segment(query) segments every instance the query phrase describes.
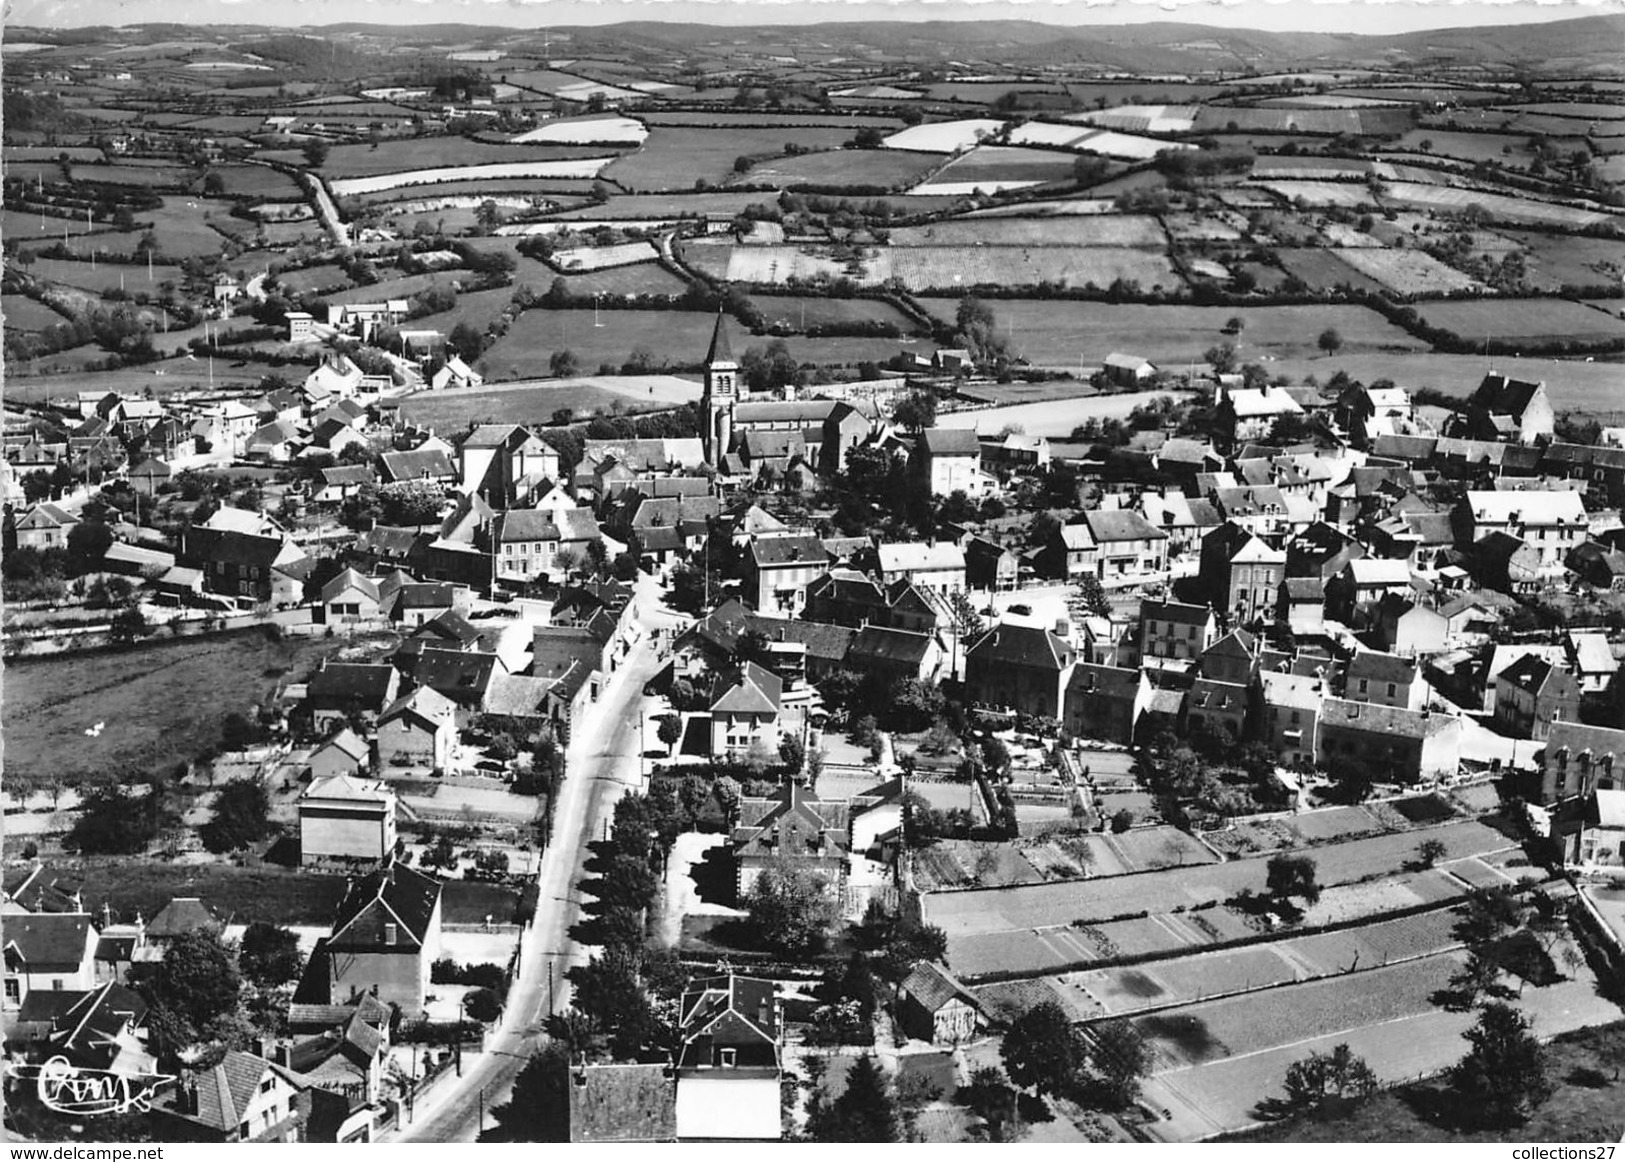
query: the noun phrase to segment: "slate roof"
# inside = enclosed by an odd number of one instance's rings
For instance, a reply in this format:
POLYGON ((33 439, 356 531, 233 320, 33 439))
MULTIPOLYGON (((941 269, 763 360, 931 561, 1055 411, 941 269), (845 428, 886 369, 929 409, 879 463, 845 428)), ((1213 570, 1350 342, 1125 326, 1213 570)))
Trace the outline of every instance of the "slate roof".
POLYGON ((346 709, 352 702, 377 710, 392 695, 396 681, 394 667, 386 664, 329 662, 312 674, 307 685, 306 703, 315 709, 334 710, 346 709))
POLYGON ((826 564, 829 559, 829 554, 818 537, 811 535, 791 535, 754 538, 749 544, 747 553, 758 568, 826 564))
POLYGON ((1323 727, 1340 727, 1375 734, 1388 734, 1422 740, 1460 726, 1460 719, 1452 715, 1437 712, 1429 713, 1340 698, 1327 698, 1320 704, 1319 721, 1323 727))
POLYGON ((79 904, 81 885, 43 864, 36 862, 25 866, 6 869, 0 887, 7 901, 14 903, 30 912, 77 913, 83 911, 79 904))
POLYGON ((713 684, 711 695, 711 713, 744 713, 777 715, 781 709, 782 693, 782 682, 779 677, 754 662, 746 661, 718 675, 713 684))
POLYGON ((391 947, 409 949, 420 947, 428 935, 433 915, 441 897, 442 882, 434 877, 392 861, 388 866, 361 878, 351 885, 337 911, 326 947, 330 952, 372 950, 391 947), (385 922, 397 924, 397 940, 394 946, 385 944, 385 922))
POLYGON ((443 449, 418 450, 383 452, 381 459, 384 476, 391 482, 424 479, 455 479, 457 475, 456 469, 451 459, 443 449))
POLYGON ((1073 660, 1074 650, 1070 644, 1047 628, 1016 623, 1001 623, 991 628, 968 649, 966 658, 975 658, 980 662, 1061 670, 1073 660))
POLYGON ((1138 695, 1143 671, 1092 663, 1080 662, 1074 667, 1069 683, 1069 689, 1080 694, 1095 695, 1107 698, 1132 700, 1138 695))
POLYGON ((1167 540, 1167 534, 1148 521, 1138 512, 1131 510, 1091 510, 1084 513, 1084 519, 1097 544, 1122 541, 1167 540))
POLYGON ((1211 606, 1159 600, 1143 600, 1140 609, 1140 620, 1169 621, 1179 625, 1206 626, 1215 616, 1211 606))
POLYGON ((929 456, 980 456, 981 446, 974 430, 953 428, 928 428, 918 437, 918 447, 929 456))
POLYGON ((378 586, 371 578, 365 577, 352 568, 346 568, 323 586, 321 593, 321 601, 325 604, 333 602, 353 588, 375 602, 379 600, 378 586))
POLYGON ((452 650, 427 646, 407 656, 407 674, 419 687, 428 687, 459 705, 475 704, 482 700, 501 661, 497 655, 463 650, 452 650))
POLYGON ((146 924, 146 935, 150 938, 173 938, 197 931, 221 932, 226 924, 198 897, 174 897, 146 924))
POLYGON ((333 749, 359 763, 367 758, 370 752, 369 744, 346 725, 334 735, 321 744, 314 753, 319 753, 329 749, 333 749))
POLYGON ((705 362, 710 365, 722 362, 735 363, 726 322, 726 315, 719 310, 707 352, 705 362))
POLYGON ((1488 374, 1481 382, 1470 398, 1470 403, 1482 407, 1492 415, 1508 415, 1520 420, 1534 398, 1543 388, 1543 383, 1517 380, 1503 375, 1488 374))
POLYGON ((965 569, 965 553, 958 545, 950 541, 937 542, 909 542, 880 544, 876 550, 881 573, 928 571, 961 570, 965 569))
POLYGON ((1347 669, 1348 690, 1352 691, 1358 689, 1358 681, 1363 679, 1373 683, 1383 684, 1392 683, 1402 687, 1409 687, 1417 679, 1418 671, 1415 661, 1397 655, 1371 650, 1361 650, 1356 653, 1349 663, 1347 669))
POLYGON ((857 631, 848 649, 847 658, 852 666, 859 668, 875 664, 906 667, 916 670, 923 664, 933 645, 933 635, 876 626, 867 626, 857 631))
POLYGON ((85 958, 92 927, 90 915, 82 913, 24 913, 6 915, 0 939, 9 954, 13 945, 27 972, 77 972, 85 958))
POLYGON ((1530 654, 1522 657, 1500 673, 1498 683, 1515 686, 1531 694, 1537 694, 1551 681, 1561 693, 1566 688, 1569 693, 1577 693, 1576 687, 1566 670, 1537 655, 1530 654))

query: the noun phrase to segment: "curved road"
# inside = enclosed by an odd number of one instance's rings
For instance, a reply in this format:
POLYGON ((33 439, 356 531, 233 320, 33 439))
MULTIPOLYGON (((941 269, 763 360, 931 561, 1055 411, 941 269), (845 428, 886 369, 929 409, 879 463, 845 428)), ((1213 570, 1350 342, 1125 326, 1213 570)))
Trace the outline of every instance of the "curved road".
POLYGON ((583 877, 588 841, 603 834, 616 800, 630 787, 639 785, 640 733, 644 686, 660 669, 650 630, 674 624, 679 619, 660 603, 661 590, 651 578, 640 576, 637 583, 637 640, 598 704, 588 710, 577 736, 567 750, 567 771, 554 818, 554 839, 543 858, 536 921, 522 939, 521 971, 491 1050, 466 1068, 463 1078, 443 1083, 416 1112, 413 1122, 383 1136, 386 1141, 429 1142, 476 1142, 481 1131, 481 1094, 485 1111, 507 1100, 517 1073, 545 1040, 543 1027, 550 1010, 550 967, 552 1003, 559 1012, 568 1006, 567 968, 586 961, 586 952, 569 939, 568 930, 580 918, 575 886, 583 877))

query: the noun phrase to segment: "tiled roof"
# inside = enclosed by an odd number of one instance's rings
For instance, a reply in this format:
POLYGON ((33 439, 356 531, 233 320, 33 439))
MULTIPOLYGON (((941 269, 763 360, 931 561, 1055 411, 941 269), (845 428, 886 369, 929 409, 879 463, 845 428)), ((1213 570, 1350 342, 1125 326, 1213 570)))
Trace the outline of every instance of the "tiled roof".
POLYGON ((1416 663, 1412 660, 1392 654, 1369 650, 1361 650, 1356 653, 1347 668, 1348 690, 1353 691, 1358 689, 1358 681, 1363 680, 1381 684, 1392 683, 1407 687, 1416 680, 1418 672, 1416 663))
POLYGON ((1423 712, 1339 698, 1327 698, 1320 704, 1319 721, 1325 727, 1340 727, 1375 734, 1387 734, 1416 739, 1424 739, 1460 727, 1460 719, 1450 714, 1423 712))
POLYGON ((225 923, 197 897, 177 897, 172 899, 147 923, 146 930, 147 937, 171 938, 197 931, 221 931, 225 923))
POLYGON ((980 456, 981 447, 975 431, 971 429, 950 429, 928 428, 919 436, 919 447, 929 456, 980 456))
POLYGON ((747 661, 717 676, 712 688, 710 709, 714 713, 761 713, 777 715, 781 707, 782 683, 778 676, 753 662, 747 661))
POLYGON ((27 970, 34 973, 50 971, 73 972, 79 969, 86 955, 92 929, 90 916, 82 913, 23 913, 6 915, 0 937, 8 951, 14 945, 27 970))
POLYGON ((1036 667, 1059 671, 1072 661, 1074 652, 1070 644, 1046 628, 1015 623, 1000 623, 989 630, 968 649, 966 658, 975 658, 978 662, 1036 667))

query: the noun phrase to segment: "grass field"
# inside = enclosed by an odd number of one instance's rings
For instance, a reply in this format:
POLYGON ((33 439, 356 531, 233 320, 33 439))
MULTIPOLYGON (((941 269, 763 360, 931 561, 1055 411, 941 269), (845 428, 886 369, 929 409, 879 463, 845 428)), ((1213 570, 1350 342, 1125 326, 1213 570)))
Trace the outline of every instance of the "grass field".
POLYGON ((780 128, 708 130, 696 128, 655 128, 642 146, 609 165, 600 176, 616 182, 630 191, 692 190, 698 179, 721 185, 733 174, 736 158, 782 154, 788 141, 814 153, 837 149, 851 139, 856 130, 839 127, 780 128))
POLYGON ((5 327, 25 331, 37 331, 67 321, 65 317, 45 305, 21 295, 8 294, 0 298, 0 316, 5 327))
POLYGON ((1320 290, 1332 288, 1345 283, 1357 289, 1372 290, 1380 289, 1381 284, 1342 261, 1337 251, 1314 247, 1277 249, 1276 256, 1287 272, 1300 278, 1312 289, 1320 290))
MULTIPOLYGON (((1175 393, 1161 392, 1139 392, 1114 395, 1090 396, 1081 395, 1063 399, 1047 399, 1041 402, 1019 403, 987 409, 943 414, 938 417, 937 427, 967 429, 992 435, 1013 424, 1029 435, 1042 435, 1052 439, 1069 435, 1072 430, 1092 418, 1124 418, 1138 405, 1175 393)), ((1114 801, 1113 809, 1123 804, 1114 801)))
POLYGON ((798 331, 804 331, 808 328, 838 323, 863 322, 886 322, 894 325, 905 335, 915 329, 909 317, 887 302, 860 298, 844 299, 787 295, 768 295, 759 293, 751 296, 751 300, 770 324, 779 323, 798 331))
POLYGON ((221 235, 210 224, 214 218, 230 220, 231 204, 222 200, 197 197, 165 197, 162 207, 137 215, 140 221, 151 222, 161 256, 172 260, 184 258, 218 255, 222 247, 221 235))
MULTIPOLYGON (((571 381, 544 382, 513 389, 421 393, 403 401, 403 415, 412 422, 445 431, 462 430, 471 421, 494 423, 549 424, 555 412, 568 407, 579 417, 620 405, 629 412, 671 405, 664 399, 640 400, 625 393, 587 383, 571 381)), ((698 399, 700 388, 696 383, 691 397, 698 399)))
POLYGON ((1046 150, 998 146, 979 146, 953 161, 932 179, 933 183, 960 183, 1047 182, 1071 179, 1074 162, 1070 156, 1046 150))
POLYGON ((604 156, 604 148, 586 149, 570 146, 499 143, 473 140, 459 135, 389 140, 375 149, 369 144, 339 145, 332 148, 320 172, 329 179, 364 177, 417 169, 443 168, 497 164, 561 161, 604 156))
POLYGON ((890 241, 893 246, 941 245, 1070 246, 1110 247, 1121 246, 1160 249, 1166 247, 1166 237, 1156 218, 1140 215, 1100 214, 1027 218, 1005 217, 982 217, 951 219, 922 226, 897 228, 891 232, 890 241))
POLYGON ((352 286, 349 277, 338 265, 322 264, 279 274, 276 281, 282 288, 295 295, 311 292, 323 293, 348 289, 352 286))
POLYGON ((1434 210, 1459 212, 1472 204, 1480 205, 1494 220, 1573 228, 1605 223, 1619 224, 1619 216, 1561 205, 1479 191, 1409 182, 1395 182, 1388 185, 1384 198, 1385 202, 1421 206, 1434 210))
POLYGON ((225 193, 230 196, 250 197, 277 200, 300 200, 305 196, 302 187, 290 176, 267 166, 247 165, 228 165, 217 167, 213 172, 218 173, 223 180, 225 193))
POLYGON ((747 173, 732 177, 732 184, 770 184, 782 187, 811 186, 870 186, 890 190, 899 190, 916 184, 943 161, 939 155, 891 150, 832 150, 772 159, 755 164, 747 173))
POLYGON ((595 327, 594 310, 588 308, 560 310, 538 309, 525 312, 483 358, 497 378, 524 378, 549 375, 549 362, 554 352, 567 349, 575 353, 580 368, 591 374, 605 361, 618 365, 627 360, 635 349, 642 348, 654 354, 656 360, 669 359, 682 366, 702 360, 715 317, 700 311, 600 311, 597 319, 603 325, 595 327))
POLYGON ((1505 299, 1473 302, 1461 301, 1429 302, 1418 308, 1425 322, 1448 329, 1467 339, 1571 339, 1592 340, 1625 337, 1625 319, 1576 303, 1555 299, 1505 299))
POLYGON ((1313 373, 1323 382, 1341 368, 1365 384, 1384 377, 1413 389, 1431 386, 1451 394, 1468 395, 1490 370, 1516 378, 1545 382, 1555 410, 1577 409, 1604 414, 1625 412, 1625 401, 1620 398, 1620 382, 1625 370, 1617 363, 1497 356, 1487 360, 1481 355, 1453 355, 1425 353, 1340 353, 1333 357, 1293 357, 1270 369, 1299 378, 1313 373))
POLYGON ((69 170, 75 182, 97 183, 155 189, 174 189, 187 185, 195 179, 195 172, 180 166, 165 167, 155 166, 99 164, 73 164, 69 170))
POLYGON ((117 264, 105 261, 91 262, 66 259, 37 258, 27 270, 37 278, 97 292, 120 288, 121 283, 130 295, 144 290, 158 296, 163 282, 182 278, 179 267, 155 263, 151 270, 151 279, 146 264, 117 264))
POLYGON ((37 782, 58 774, 69 780, 110 776, 127 778, 142 772, 167 769, 219 743, 221 718, 230 711, 247 709, 343 643, 307 637, 274 643, 255 630, 235 634, 152 644, 134 649, 11 662, 2 681, 6 710, 6 774, 9 781, 37 782), (86 737, 85 731, 99 721, 108 724, 98 737, 86 737))
MULTIPOLYGON (((991 303, 999 329, 1009 334, 1016 352, 1040 365, 1065 367, 1094 366, 1110 351, 1134 353, 1171 369, 1202 358, 1203 351, 1222 342, 1235 342, 1241 361, 1281 359, 1313 352, 1317 337, 1328 327, 1335 327, 1343 337, 1346 350, 1426 350, 1425 345, 1393 325, 1377 313, 1361 306, 1301 306, 1237 308, 1095 303, 1056 300, 998 300, 991 303), (1224 324, 1232 317, 1241 317, 1246 325, 1238 336, 1223 335, 1224 324)), ((958 299, 922 297, 919 303, 935 316, 946 321, 954 319, 958 299)))
POLYGON ((1609 239, 1508 230, 1503 232, 1506 238, 1523 247, 1530 276, 1537 285, 1553 290, 1565 285, 1576 286, 1619 285, 1625 274, 1625 241, 1609 239))

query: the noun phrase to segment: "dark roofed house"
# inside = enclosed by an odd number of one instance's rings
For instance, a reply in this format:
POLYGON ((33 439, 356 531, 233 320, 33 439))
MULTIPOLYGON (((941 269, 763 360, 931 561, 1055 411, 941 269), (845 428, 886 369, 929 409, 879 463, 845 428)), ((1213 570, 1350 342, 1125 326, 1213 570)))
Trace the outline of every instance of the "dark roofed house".
POLYGON ((0 886, 0 902, 11 906, 3 911, 80 913, 84 911, 82 900, 82 885, 37 861, 5 870, 0 886))
POLYGON ((1543 383, 1518 380, 1491 372, 1485 377, 1468 401, 1465 430, 1459 433, 1475 439, 1495 440, 1510 435, 1515 442, 1533 445, 1539 438, 1552 436, 1555 424, 1555 414, 1543 383))
POLYGON ((1329 697, 1320 704, 1317 726, 1320 758, 1334 774, 1355 769, 1377 781, 1410 783, 1426 778, 1435 779, 1457 775, 1461 756, 1462 720, 1454 715, 1329 697))
POLYGON ((323 664, 309 679, 304 705, 311 713, 317 733, 326 734, 347 721, 351 713, 372 720, 396 699, 400 680, 399 672, 393 665, 383 664, 330 662, 324 659, 323 664))
POLYGON ((506 671, 498 654, 426 646, 406 653, 396 652, 396 663, 402 667, 407 679, 415 685, 430 688, 455 704, 466 714, 483 711, 486 696, 496 673, 506 671))
POLYGON ((380 457, 384 482, 389 483, 408 481, 434 481, 444 483, 451 483, 457 481, 457 470, 449 454, 441 448, 386 452, 380 457))
POLYGON ((1565 667, 1555 664, 1536 654, 1525 654, 1498 675, 1493 716, 1501 732, 1515 737, 1542 740, 1548 738, 1553 724, 1559 721, 1580 721, 1581 691, 1574 677, 1565 667))
POLYGON ((916 965, 900 986, 902 1026, 909 1036, 940 1045, 958 1045, 973 1040, 983 1021, 980 1003, 942 966, 928 961, 916 965))
POLYGON ((256 1055, 229 1049, 221 1060, 211 1067, 185 1070, 175 1085, 164 1088, 153 1107, 152 1116, 163 1140, 199 1142, 295 1142, 303 1140, 303 1128, 310 1111, 310 1098, 306 1087, 291 1070, 256 1055))
POLYGON ((224 930, 225 922, 198 897, 174 897, 146 923, 145 934, 148 942, 163 943, 194 932, 218 934, 224 930))
POLYGON ((1588 796, 1596 792, 1625 790, 1625 730, 1587 725, 1572 721, 1557 721, 1552 723, 1542 752, 1541 803, 1549 805, 1574 796, 1588 796))
POLYGON ((807 586, 827 569, 831 557, 819 538, 809 534, 753 537, 745 551, 745 596, 759 613, 772 616, 796 617, 804 606, 807 586))
POLYGON ((757 744, 770 755, 777 753, 782 706, 783 684, 778 676, 754 662, 745 661, 718 675, 713 684, 710 697, 711 727, 711 754, 717 757, 743 758, 757 744))
POLYGON ((1347 670, 1344 696, 1349 700, 1420 711, 1426 702, 1426 686, 1416 660, 1398 655, 1362 649, 1350 661, 1347 670))
POLYGON ((966 690, 973 703, 1059 720, 1063 713, 1066 674, 1076 655, 1071 643, 1046 628, 1004 621, 988 631, 966 651, 966 690))
POLYGON ((681 1141, 778 1140, 782 1135, 780 1087, 783 1016, 775 982, 730 975, 692 981, 682 996, 679 1009, 679 1046, 677 1062, 676 1136, 681 1141))
POLYGON ((868 625, 857 631, 850 644, 846 661, 848 668, 861 673, 879 673, 894 679, 931 680, 943 662, 943 651, 936 635, 868 625))
POLYGON ((401 1006, 403 1013, 421 1013, 428 990, 430 966, 441 955, 441 880, 391 861, 387 867, 354 881, 339 906, 330 935, 321 948, 329 986, 328 1004, 351 1003, 364 994, 401 1006))
POLYGON ((1142 670, 1080 662, 1073 668, 1066 692, 1064 722, 1069 733, 1128 745, 1132 744, 1140 717, 1150 702, 1151 684, 1142 670))
POLYGON ((4 953, 4 1008, 9 1011, 19 1008, 32 992, 69 990, 88 991, 94 987, 97 934, 89 916, 84 913, 14 913, 6 916, 0 938, 4 953))

